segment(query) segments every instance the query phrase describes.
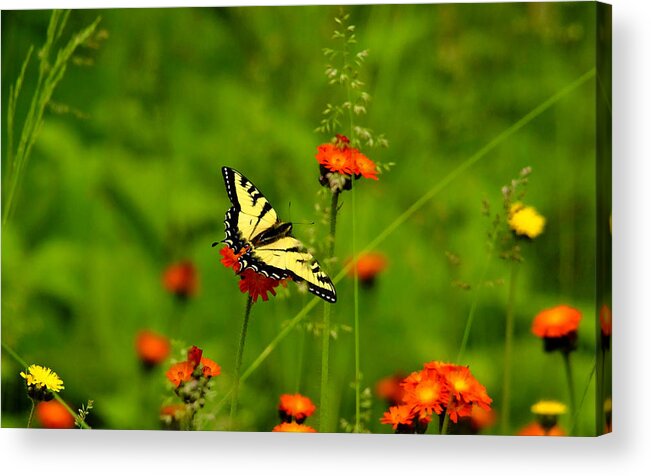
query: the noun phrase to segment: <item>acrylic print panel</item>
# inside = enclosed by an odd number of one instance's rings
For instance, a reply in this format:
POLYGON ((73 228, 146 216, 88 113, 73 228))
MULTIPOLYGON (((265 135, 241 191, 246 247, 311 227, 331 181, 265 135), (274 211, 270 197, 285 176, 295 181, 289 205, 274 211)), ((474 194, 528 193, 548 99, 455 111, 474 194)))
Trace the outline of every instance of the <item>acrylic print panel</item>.
POLYGON ((397 5, 41 11, 5 11, 2 15, 2 419, 3 427, 588 436, 611 431, 610 184, 610 7, 601 3, 543 3, 397 5))

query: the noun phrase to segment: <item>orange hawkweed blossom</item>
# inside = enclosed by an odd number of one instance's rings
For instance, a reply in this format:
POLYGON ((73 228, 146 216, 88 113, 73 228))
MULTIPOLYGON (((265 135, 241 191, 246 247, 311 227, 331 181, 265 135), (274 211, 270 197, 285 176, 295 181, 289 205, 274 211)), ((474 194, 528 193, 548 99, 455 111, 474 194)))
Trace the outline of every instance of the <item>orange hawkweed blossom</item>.
POLYGON ((541 311, 535 318, 532 325, 532 332, 539 337, 543 338, 544 342, 544 351, 549 352, 556 350, 560 350, 564 352, 570 352, 576 349, 577 343, 577 335, 578 327, 582 317, 581 312, 575 308, 565 305, 561 305, 541 311))
POLYGON ((43 428, 54 429, 69 429, 75 427, 75 419, 66 408, 63 404, 56 400, 46 401, 37 403, 35 411, 37 419, 43 428))
POLYGON ((202 350, 196 346, 192 346, 188 351, 186 361, 176 363, 172 365, 166 373, 166 377, 175 387, 179 387, 183 383, 188 382, 193 379, 197 380, 202 377, 209 379, 214 376, 220 375, 221 369, 219 365, 212 360, 202 356, 202 350))
POLYGON ((148 330, 143 330, 138 333, 136 337, 136 351, 138 356, 146 367, 152 367, 164 361, 169 356, 170 350, 170 342, 168 338, 148 330))
POLYGON ((290 422, 294 419, 297 423, 301 423, 308 417, 313 414, 316 408, 310 399, 300 394, 296 393, 297 394, 285 394, 281 395, 278 408, 280 416, 283 421, 290 422))
POLYGON ((320 166, 320 184, 330 188, 334 191, 349 190, 352 186, 352 178, 357 179, 361 177, 377 180, 378 168, 376 164, 362 153, 356 148, 350 146, 350 140, 345 136, 337 134, 334 143, 330 143, 322 144, 317 147, 316 159, 320 166))
POLYGON ((547 430, 538 422, 534 422, 529 424, 524 427, 518 432, 518 436, 565 436, 565 432, 557 425, 547 430))
POLYGON ((177 388, 182 383, 187 382, 191 380, 194 369, 193 365, 187 361, 177 363, 173 364, 166 373, 166 376, 171 383, 177 388))
POLYGON ((282 422, 282 423, 274 427, 272 431, 275 432, 289 432, 310 433, 316 433, 317 431, 312 427, 294 422, 289 423, 287 422, 282 422))
POLYGON ((163 285, 166 290, 180 298, 186 298, 196 294, 199 287, 199 277, 196 268, 192 262, 186 260, 172 264, 166 268, 163 274, 163 285))
POLYGON ((612 336, 612 314, 611 310, 608 305, 604 304, 600 309, 599 316, 600 326, 601 332, 603 336, 612 336))
POLYGON ((267 292, 274 296, 276 295, 275 288, 282 284, 285 288, 287 279, 279 280, 267 277, 249 268, 240 272, 241 265, 239 261, 240 256, 246 252, 246 248, 243 248, 237 255, 230 247, 226 246, 219 251, 223 258, 220 261, 225 267, 233 269, 240 277, 239 286, 240 291, 245 294, 248 293, 255 303, 260 296, 264 302, 269 300, 267 292))
POLYGON ((395 405, 403 400, 404 390, 400 383, 404 380, 404 375, 397 375, 389 376, 381 379, 376 383, 375 390, 377 396, 387 401, 389 405, 395 405))
POLYGON ((402 381, 401 385, 405 391, 399 406, 391 407, 381 420, 382 423, 392 424, 397 432, 404 433, 424 432, 432 414, 435 413, 442 418, 446 411, 451 421, 457 424, 459 417, 471 417, 474 409, 478 407, 489 412, 492 400, 488 395, 484 386, 479 383, 471 373, 468 367, 436 361, 425 363, 421 371, 413 372, 402 381), (407 408, 412 413, 412 419, 409 423, 407 408))
POLYGON ((406 404, 396 406, 391 406, 387 412, 386 411, 380 421, 382 424, 390 424, 394 430, 408 429, 412 423, 415 417, 413 406, 406 404))
POLYGON ((383 271, 387 265, 387 259, 383 254, 375 252, 370 252, 361 254, 350 269, 348 273, 351 277, 355 275, 355 271, 359 280, 362 284, 371 286, 374 282, 377 275, 383 271))

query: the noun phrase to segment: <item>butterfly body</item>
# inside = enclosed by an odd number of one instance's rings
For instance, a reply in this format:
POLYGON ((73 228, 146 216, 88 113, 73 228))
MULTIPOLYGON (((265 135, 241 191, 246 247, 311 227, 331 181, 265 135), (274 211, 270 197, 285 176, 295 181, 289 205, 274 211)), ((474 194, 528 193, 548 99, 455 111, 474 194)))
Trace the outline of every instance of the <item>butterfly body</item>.
POLYGON ((276 212, 268 201, 255 185, 239 172, 229 167, 221 167, 227 192, 232 205, 226 213, 224 222, 226 235, 224 242, 239 256, 240 272, 249 268, 263 275, 275 279, 290 278, 296 282, 305 281, 310 292, 329 302, 336 303, 336 291, 331 280, 321 269, 320 265, 299 240, 292 236, 292 223, 280 221, 276 212))

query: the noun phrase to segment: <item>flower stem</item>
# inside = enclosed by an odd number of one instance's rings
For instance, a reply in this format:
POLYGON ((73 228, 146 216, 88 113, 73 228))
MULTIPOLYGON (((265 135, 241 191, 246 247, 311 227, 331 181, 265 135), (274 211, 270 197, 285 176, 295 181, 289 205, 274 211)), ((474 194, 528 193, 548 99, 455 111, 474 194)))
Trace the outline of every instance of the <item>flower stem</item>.
MULTIPOLYGON (((360 425, 361 413, 361 382, 360 359, 360 346, 359 303, 359 281, 358 277, 357 266, 353 266, 354 319, 355 373, 354 388, 355 386, 355 421, 354 432, 359 432, 361 429, 360 425)), ((352 201, 352 253, 355 260, 357 259, 356 254, 356 202, 355 195, 356 186, 353 186, 351 191, 352 201)))
POLYGON ((237 409, 238 398, 240 379, 240 371, 248 326, 249 319, 253 303, 254 302, 250 294, 247 298, 246 308, 236 357, 235 368, 235 377, 231 401, 230 418, 229 426, 231 430, 234 428, 234 419, 237 409))
POLYGON ((444 414, 443 422, 441 426, 440 433, 442 435, 446 435, 448 431, 449 421, 449 414, 446 409, 445 413, 444 414))
POLYGON ((570 437, 572 435, 574 427, 574 422, 577 417, 576 412, 576 404, 574 384, 573 379, 570 358, 570 352, 563 352, 563 358, 568 387, 570 404, 570 414, 572 418, 570 437))
POLYGON ((30 398, 31 403, 31 407, 29 415, 27 424, 27 428, 31 428, 31 424, 35 407, 35 405, 34 400, 30 398))
POLYGON ((476 285, 472 303, 468 315, 461 344, 455 362, 460 363, 466 348, 475 313, 478 303, 482 286, 488 270, 493 254, 496 238, 490 243, 490 245, 479 280, 476 285))
POLYGON ((514 311, 517 286, 517 279, 519 267, 519 262, 513 261, 511 267, 509 291, 506 319, 505 344, 504 351, 504 364, 502 393, 502 409, 501 430, 502 434, 506 434, 509 430, 510 408, 511 364, 512 366, 512 354, 514 323, 514 311))
MULTIPOLYGON (((323 312, 322 346, 321 371, 320 413, 319 432, 327 432, 328 402, 329 359, 330 331, 330 303, 324 303, 323 312)), ((330 210, 330 230, 328 238, 329 249, 328 250, 328 260, 334 256, 336 229, 338 205, 339 191, 333 191, 330 210)))

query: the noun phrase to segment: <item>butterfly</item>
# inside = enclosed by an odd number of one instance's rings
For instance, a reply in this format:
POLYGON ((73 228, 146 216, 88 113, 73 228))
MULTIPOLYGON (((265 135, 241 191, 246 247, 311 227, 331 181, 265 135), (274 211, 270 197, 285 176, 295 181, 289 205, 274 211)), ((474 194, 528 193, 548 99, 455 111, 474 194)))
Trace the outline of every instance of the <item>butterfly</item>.
POLYGON ((241 173, 229 167, 222 167, 222 172, 228 196, 232 204, 225 216, 225 243, 239 256, 240 272, 249 268, 267 277, 278 279, 290 278, 296 282, 305 281, 310 292, 328 302, 334 303, 337 299, 334 284, 313 256, 299 240, 292 236, 292 223, 281 221, 273 207, 256 186, 241 173))

